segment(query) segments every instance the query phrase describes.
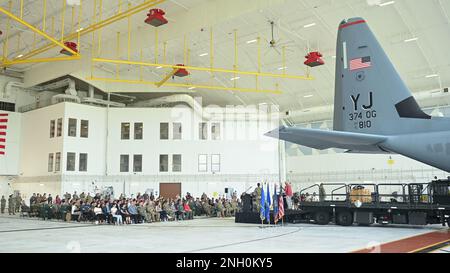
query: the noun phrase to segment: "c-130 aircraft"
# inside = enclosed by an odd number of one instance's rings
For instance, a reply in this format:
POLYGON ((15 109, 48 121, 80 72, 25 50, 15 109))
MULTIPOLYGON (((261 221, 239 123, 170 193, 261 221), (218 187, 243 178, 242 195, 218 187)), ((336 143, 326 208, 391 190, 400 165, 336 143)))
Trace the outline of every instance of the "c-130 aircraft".
POLYGON ((265 135, 293 143, 321 150, 332 148, 346 149, 348 153, 383 154, 399 154, 450 173, 450 118, 432 117, 424 113, 394 67, 381 46, 363 18, 354 18, 340 22, 339 27, 337 45, 334 115, 334 131, 329 131, 288 127, 281 127, 265 135))

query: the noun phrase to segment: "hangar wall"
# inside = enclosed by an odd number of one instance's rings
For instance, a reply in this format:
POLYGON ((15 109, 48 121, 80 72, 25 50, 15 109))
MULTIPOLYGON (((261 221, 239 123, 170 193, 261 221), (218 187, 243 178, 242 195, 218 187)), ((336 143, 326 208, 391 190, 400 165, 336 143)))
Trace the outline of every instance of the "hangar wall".
POLYGON ((20 175, 12 185, 15 190, 19 190, 26 198, 34 192, 58 194, 75 191, 95 192, 113 186, 116 193, 132 194, 152 189, 157 192, 160 183, 173 182, 182 183, 182 191, 200 195, 204 192, 211 194, 215 193, 223 195, 227 187, 241 192, 261 181, 275 182, 279 180, 279 160, 278 141, 264 136, 263 133, 278 126, 278 120, 262 119, 253 120, 249 114, 238 110, 227 110, 229 115, 223 116, 224 109, 217 108, 217 113, 212 111, 211 118, 206 124, 207 140, 201 140, 199 127, 202 119, 189 108, 106 108, 65 102, 21 114, 23 119, 22 128, 23 132, 20 175), (160 139, 160 123, 169 123, 168 139, 160 139), (142 156, 142 170, 134 171, 134 155, 142 156), (167 155, 169 160, 165 171, 160 171, 160 155, 167 155), (88 138, 81 137, 81 121, 88 121, 88 138), (181 172, 174 169, 173 155, 181 155, 181 172), (143 138, 137 140, 135 136, 137 123, 143 124, 143 138), (206 156, 206 171, 199 171, 199 155, 206 156), (127 171, 121 169, 121 155, 129 155, 127 171), (122 139, 122 124, 129 124, 129 139, 122 139), (176 122, 182 125, 181 139, 174 139, 176 122), (75 136, 69 136, 69 120, 76 121, 75 136), (219 169, 212 170, 212 156, 219 157, 219 169), (81 168, 81 154, 87 154, 87 170, 81 168), (68 153, 74 153, 72 170, 68 170, 68 153), (212 139, 212 125, 218 126, 218 139, 212 139), (57 152, 61 155, 60 160, 55 160, 57 152))

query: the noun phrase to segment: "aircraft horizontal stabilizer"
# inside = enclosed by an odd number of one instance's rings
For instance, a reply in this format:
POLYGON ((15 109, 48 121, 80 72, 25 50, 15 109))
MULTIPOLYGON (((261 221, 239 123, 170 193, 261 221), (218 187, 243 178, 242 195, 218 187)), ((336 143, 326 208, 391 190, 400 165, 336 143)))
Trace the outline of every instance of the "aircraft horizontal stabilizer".
POLYGON ((333 148, 346 149, 356 151, 364 151, 373 152, 380 151, 378 144, 385 142, 388 138, 387 136, 353 133, 349 132, 331 131, 308 129, 293 127, 284 127, 284 126, 264 134, 267 136, 279 139, 300 145, 316 149, 323 150, 333 148))

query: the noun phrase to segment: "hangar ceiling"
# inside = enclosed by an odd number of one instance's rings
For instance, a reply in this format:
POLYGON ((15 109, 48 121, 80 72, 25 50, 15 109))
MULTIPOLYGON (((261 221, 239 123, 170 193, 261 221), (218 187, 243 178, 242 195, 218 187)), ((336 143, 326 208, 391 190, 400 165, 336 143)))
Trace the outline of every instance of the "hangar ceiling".
MULTIPOLYGON (((197 88, 164 87, 159 89, 152 85, 95 82, 88 79, 91 73, 92 34, 83 36, 80 43, 82 59, 78 61, 12 65, 9 69, 25 72, 25 83, 36 84, 67 74, 77 77, 107 91, 123 92, 143 99, 157 97, 173 93, 186 93, 196 96, 202 96, 204 104, 222 105, 272 103, 279 105, 283 111, 308 109, 333 104, 334 95, 335 47, 338 23, 343 19, 358 16, 365 18, 404 79, 413 92, 436 91, 450 86, 450 2, 442 0, 418 1, 399 0, 393 1, 359 0, 276 0, 270 1, 168 0, 156 6, 165 10, 170 23, 158 29, 158 61, 164 59, 169 64, 176 64, 185 62, 186 43, 189 50, 189 66, 209 67, 211 62, 210 39, 210 29, 213 29, 214 67, 233 69, 235 56, 234 47, 234 31, 237 31, 238 65, 240 71, 258 71, 258 44, 254 40, 261 37, 261 70, 268 73, 285 73, 295 75, 306 75, 307 71, 303 64, 305 53, 318 50, 324 54, 325 65, 311 69, 312 80, 261 78, 259 84, 261 88, 274 90, 278 84, 281 94, 230 91, 226 90, 204 90, 197 88), (274 37, 278 43, 275 48, 270 48, 271 32, 269 20, 275 22, 274 37), (285 64, 282 55, 283 45, 285 49, 285 64), (166 45, 165 58, 163 51, 165 41, 166 45)), ((130 60, 155 62, 155 29, 143 22, 146 17, 146 10, 130 16, 131 34, 130 60)), ((127 40, 128 20, 124 19, 101 29, 101 49, 98 49, 99 33, 95 37, 95 57, 128 60, 127 40), (117 53, 117 32, 120 32, 120 49, 117 53)), ((255 76, 242 76, 237 80, 230 74, 197 72, 192 71, 192 75, 186 79, 175 79, 174 82, 188 81, 192 83, 222 86, 226 89, 234 86, 255 88, 255 76)), ((22 25, 12 23, 9 38, 8 59, 13 59, 43 45, 47 42, 35 38, 32 32, 22 25)), ((170 69, 129 65, 121 65, 119 69, 120 77, 129 79, 142 77, 150 81, 159 81, 170 69)), ((23 19, 41 28, 43 12, 42 0, 30 1, 24 0, 23 19)), ((47 0, 47 29, 51 32, 51 16, 55 18, 55 37, 60 36, 61 12, 64 4, 59 0, 47 0)), ((120 4, 123 11, 128 5, 126 1, 102 1, 101 17, 106 18, 117 14, 120 4)), ((93 0, 83 0, 81 27, 88 26, 93 19, 93 0)), ((95 63, 94 74, 116 77, 116 64, 95 63)), ((71 7, 66 6, 66 24, 64 29, 66 33, 77 27, 71 25, 71 7)), ((4 43, 8 17, 1 15, 0 27, 3 32, 0 42, 4 43)), ((59 47, 38 55, 46 58, 59 56, 59 47)), ((12 13, 20 14, 20 0, 14 0, 12 13)), ((0 7, 8 10, 8 1, 2 1, 0 7)), ((143 3, 139 1, 128 1, 133 7, 143 3)), ((435 105, 443 104, 442 100, 436 99, 435 105)), ((101 0, 96 0, 98 7, 101 0)), ((96 16, 99 21, 100 11, 96 16)))

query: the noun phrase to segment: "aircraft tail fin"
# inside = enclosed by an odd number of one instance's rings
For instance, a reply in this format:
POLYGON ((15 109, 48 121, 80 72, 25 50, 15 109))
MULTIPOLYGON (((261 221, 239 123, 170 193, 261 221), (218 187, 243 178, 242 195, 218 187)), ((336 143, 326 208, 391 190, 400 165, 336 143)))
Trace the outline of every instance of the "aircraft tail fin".
POLYGON ((406 133, 410 131, 412 126, 423 125, 423 121, 432 118, 423 112, 384 51, 364 19, 360 18, 353 18, 340 23, 338 35, 336 61, 336 80, 334 122, 334 130, 339 131, 387 135, 406 133))

